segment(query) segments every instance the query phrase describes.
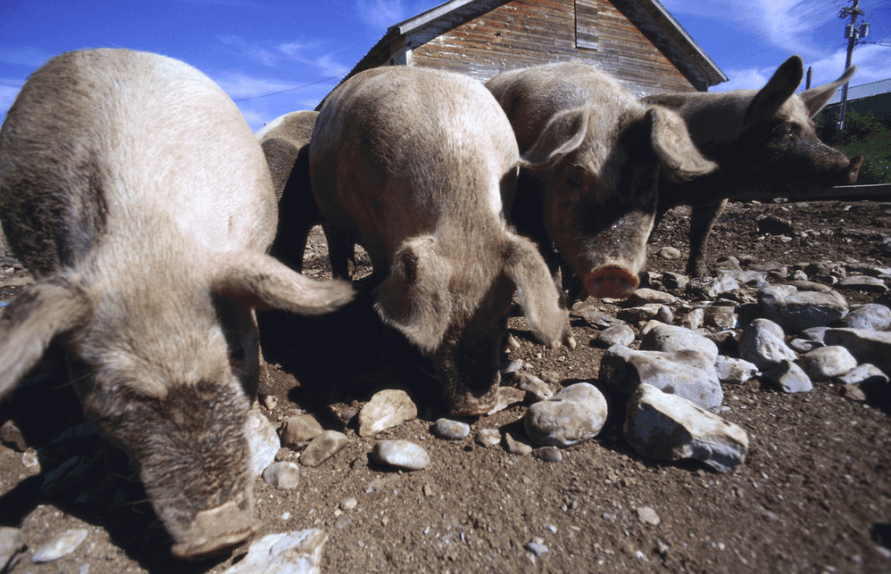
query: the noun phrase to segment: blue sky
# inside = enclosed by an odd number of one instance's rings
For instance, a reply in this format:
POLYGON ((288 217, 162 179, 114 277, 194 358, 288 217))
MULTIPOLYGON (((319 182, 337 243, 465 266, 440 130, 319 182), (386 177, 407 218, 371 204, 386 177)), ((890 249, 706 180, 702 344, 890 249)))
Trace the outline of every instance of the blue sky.
MULTIPOLYGON (((0 119, 5 114, 28 75, 53 56, 65 51, 90 47, 121 47, 160 53, 188 62, 217 82, 236 101, 254 131, 278 116, 293 110, 312 109, 384 34, 389 26, 443 3, 438 0, 0 0, 0 119)), ((846 45, 838 10, 849 3, 842 0, 662 0, 663 4, 731 80, 711 89, 759 88, 786 57, 798 53, 814 71, 814 85, 833 80, 843 72, 846 45)), ((867 44, 856 47, 854 61, 859 67, 852 86, 891 77, 891 2, 887 0, 860 0, 871 28, 867 44)))

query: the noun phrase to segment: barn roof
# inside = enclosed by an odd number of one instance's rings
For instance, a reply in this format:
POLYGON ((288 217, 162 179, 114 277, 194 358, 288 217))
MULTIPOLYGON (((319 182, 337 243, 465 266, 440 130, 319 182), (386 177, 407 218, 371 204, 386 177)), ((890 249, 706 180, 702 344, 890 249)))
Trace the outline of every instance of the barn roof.
MULTIPOLYGON (((856 100, 884 94, 891 93, 891 78, 887 79, 881 80, 855 86, 849 86, 848 91, 848 101, 856 100)), ((839 104, 841 100, 841 88, 839 88, 836 93, 827 105, 839 104)))
MULTIPOLYGON (((682 73, 690 77, 701 78, 708 87, 727 81, 727 77, 658 0, 609 0, 618 8, 643 32, 656 41, 663 52, 682 73)), ((347 78, 365 69, 383 64, 391 52, 390 48, 410 33, 449 15, 460 8, 479 8, 470 12, 479 16, 509 2, 511 0, 451 0, 390 27, 383 37, 350 72, 347 78)))

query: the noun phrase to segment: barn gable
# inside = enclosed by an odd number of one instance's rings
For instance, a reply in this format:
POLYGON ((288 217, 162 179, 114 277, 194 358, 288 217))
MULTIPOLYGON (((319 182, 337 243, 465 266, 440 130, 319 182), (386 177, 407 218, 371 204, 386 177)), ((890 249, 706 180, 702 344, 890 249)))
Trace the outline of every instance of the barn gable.
POLYGON ((728 79, 656 0, 453 0, 389 28, 386 34, 357 65, 350 74, 382 65, 403 65, 432 67, 463 72, 483 81, 505 70, 558 61, 584 61, 616 76, 638 95, 667 91, 704 90, 728 79))

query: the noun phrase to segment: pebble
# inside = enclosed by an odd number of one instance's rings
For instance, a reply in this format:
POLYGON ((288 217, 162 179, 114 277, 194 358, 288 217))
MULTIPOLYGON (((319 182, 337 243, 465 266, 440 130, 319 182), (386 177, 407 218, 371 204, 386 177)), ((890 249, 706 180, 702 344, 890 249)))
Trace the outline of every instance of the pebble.
POLYGON ((661 258, 668 260, 676 260, 681 258, 682 254, 676 247, 666 246, 659 249, 658 254, 661 258))
POLYGON ((660 312, 664 306, 656 303, 622 309, 617 312, 616 316, 624 321, 635 323, 648 321, 655 318, 660 312))
POLYGON ((828 329, 824 334, 824 342, 828 345, 839 345, 844 347, 861 363, 871 363, 886 373, 891 372, 891 332, 843 328, 841 329, 828 329))
POLYGON ((482 429, 476 434, 475 441, 485 447, 490 447, 499 444, 502 440, 500 431, 496 429, 482 429))
POLYGON ((662 520, 660 518, 654 509, 650 507, 638 507, 636 510, 639 519, 643 522, 654 526, 658 526, 662 520))
POLYGON ((758 302, 765 317, 774 321, 786 331, 794 333, 813 327, 829 325, 845 316, 848 311, 847 303, 841 295, 832 290, 820 285, 821 290, 801 290, 797 286, 818 289, 810 284, 798 282, 794 284, 772 286, 760 290, 758 294, 758 302))
POLYGON ((359 412, 359 436, 364 437, 372 436, 379 432, 399 425, 407 421, 415 419, 418 414, 417 407, 406 392, 401 390, 384 390, 375 394, 372 398, 359 412))
POLYGON ((686 288, 690 281, 687 276, 675 273, 665 272, 662 281, 664 287, 673 290, 682 291, 686 288))
POLYGON ((320 574, 323 548, 329 536, 318 528, 299 531, 267 535, 251 544, 247 554, 240 562, 227 570, 222 574, 320 574))
POLYGON ((709 358, 713 362, 717 359, 718 353, 717 345, 712 341, 690 330, 683 327, 665 324, 653 324, 641 341, 640 349, 668 352, 685 350, 698 351, 709 358))
POLYGON ((539 400, 548 400, 553 396, 553 392, 543 380, 527 373, 517 373, 514 378, 514 383, 519 389, 532 394, 539 400))
POLYGON ((697 351, 685 350, 667 352, 661 351, 637 351, 619 345, 609 348, 601 360, 599 380, 615 388, 622 393, 631 394, 639 385, 647 384, 664 391, 692 401, 701 407, 707 409, 719 408, 723 400, 723 392, 715 367, 715 360, 697 351))
POLYGON ((25 547, 24 537, 20 529, 9 527, 0 527, 0 572, 5 572, 6 567, 13 557, 16 554, 25 547))
POLYGON ((754 364, 762 371, 775 367, 784 361, 797 361, 797 354, 785 344, 783 329, 776 323, 768 319, 760 318, 752 321, 748 327, 744 329, 740 337, 739 348, 740 357, 754 364))
POLYGON ((610 327, 599 333, 598 342, 602 345, 608 347, 617 344, 627 346, 631 344, 635 339, 634 331, 626 325, 619 325, 610 327))
POLYGON ((868 363, 865 363, 860 365, 848 372, 836 378, 838 382, 845 385, 860 384, 889 383, 889 377, 876 366, 868 363))
POLYGON ((603 311, 593 305, 588 305, 579 307, 573 309, 573 313, 577 315, 587 322, 590 326, 601 329, 623 324, 625 322, 611 314, 603 311))
POLYGON ((695 308, 684 316, 681 321, 681 326, 688 329, 693 330, 700 328, 703 325, 705 313, 703 308, 695 308))
POLYGON ((824 380, 843 375, 856 367, 858 362, 848 350, 840 346, 828 346, 815 349, 801 356, 799 362, 804 371, 814 380, 824 380))
POLYGON ((279 432, 282 446, 296 450, 304 448, 310 441, 323 432, 324 429, 312 415, 289 416, 284 420, 279 432))
POLYGON ((24 452, 27 450, 28 446, 21 431, 12 419, 10 419, 0 426, 0 442, 12 448, 18 452, 24 452))
POLYGON ((663 460, 697 459, 722 473, 730 472, 744 462, 749 442, 745 431, 740 427, 723 419, 683 398, 665 393, 650 385, 641 384, 629 400, 623 431, 627 442, 642 456, 663 460))
POLYGON ((52 562, 74 552, 77 548, 88 536, 88 529, 69 529, 59 535, 36 551, 31 560, 34 564, 41 563, 52 562))
POLYGON ((872 303, 860 306, 854 309, 846 316, 840 320, 836 326, 843 328, 853 328, 880 331, 886 331, 891 330, 891 309, 884 305, 872 303))
POLYGON ((813 390, 813 384, 811 380, 802 368, 797 364, 791 361, 785 360, 763 372, 763 376, 774 383, 783 391, 787 393, 798 393, 809 392, 813 390))
POLYGON ((251 466, 254 477, 260 476, 267 467, 274 462, 276 455, 281 447, 281 442, 272 423, 258 411, 249 411, 246 427, 249 445, 251 452, 251 466))
POLYGON ((540 557, 549 552, 549 548, 542 542, 535 541, 531 541, 526 543, 524 547, 529 551, 536 555, 534 556, 540 557))
POLYGON ((531 454, 533 450, 533 447, 517 440, 512 433, 506 432, 503 436, 503 440, 505 448, 509 453, 521 456, 525 456, 531 454))
POLYGON ((757 366, 746 360, 728 357, 723 355, 719 355, 716 360, 715 366, 718 377, 722 383, 741 384, 756 376, 759 372, 757 366))
POLYGON ((346 447, 349 442, 348 437, 344 434, 337 431, 328 430, 323 432, 313 439, 301 454, 299 460, 301 464, 311 467, 315 467, 333 456, 346 447))
POLYGON ((264 480, 273 487, 280 490, 292 490, 298 486, 300 479, 300 469, 294 462, 275 462, 265 469, 262 475, 264 480))
POLYGON ((462 439, 468 436, 470 432, 470 427, 467 423, 441 418, 435 422, 433 430, 435 435, 440 438, 455 440, 456 439, 462 439))
POLYGON ((762 215, 755 218, 759 233, 773 235, 794 235, 795 229, 790 221, 773 215, 762 215))
POLYGON ((638 306, 648 304, 653 304, 670 305, 675 303, 679 300, 676 296, 669 293, 647 288, 638 288, 628 299, 629 306, 638 306))
MULTIPOLYGON (((526 397, 526 392, 520 389, 509 387, 499 387, 497 390, 495 404, 487 414, 490 416, 507 408, 515 404, 524 402, 526 397)), ((523 373, 517 373, 517 375, 523 375, 523 373)))
POLYGON ((416 444, 406 440, 386 440, 376 443, 372 451, 372 457, 377 463, 409 470, 420 470, 426 467, 430 461, 430 457, 424 448, 416 444))
POLYGON ((767 272, 754 270, 719 270, 718 273, 721 276, 728 276, 733 278, 741 285, 756 287, 760 288, 768 286, 767 277, 767 272))
POLYGON ((606 421, 608 413, 607 400, 595 385, 583 382, 568 386, 556 394, 551 400, 539 402, 531 405, 524 416, 524 426, 527 436, 537 445, 566 447, 591 439, 599 433, 606 421))
POLYGON ((547 446, 545 447, 537 448, 532 451, 533 456, 545 462, 556 463, 562 462, 563 458, 562 452, 558 448, 551 446, 547 446))
POLYGON ((841 279, 837 286, 841 288, 864 291, 884 293, 888 291, 888 287, 883 280, 877 277, 873 277, 861 275, 855 275, 841 279))
POLYGON ((703 309, 704 313, 703 319, 705 324, 720 329, 732 329, 737 327, 738 317, 734 307, 719 305, 711 305, 703 309))

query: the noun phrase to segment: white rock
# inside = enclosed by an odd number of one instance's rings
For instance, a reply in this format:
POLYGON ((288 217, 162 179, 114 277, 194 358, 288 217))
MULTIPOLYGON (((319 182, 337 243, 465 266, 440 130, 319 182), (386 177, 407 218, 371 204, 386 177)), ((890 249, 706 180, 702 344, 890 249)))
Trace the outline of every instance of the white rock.
POLYGON ((857 361, 848 350, 840 346, 828 346, 815 349, 801 356, 799 362, 803 369, 812 379, 823 380, 843 375, 857 366, 857 361))
POLYGON ((426 467, 430 461, 429 455, 423 447, 409 441, 403 440, 387 440, 376 443, 372 452, 373 459, 379 463, 409 470, 420 470, 426 467))
POLYGON ((251 466, 254 477, 260 476, 267 467, 274 462, 276 455, 281 447, 281 442, 272 423, 258 411, 251 411, 248 415, 246 426, 247 437, 251 453, 251 466))
POLYGON ((867 363, 860 365, 848 372, 836 378, 839 383, 846 384, 885 383, 889 383, 889 377, 880 369, 874 365, 867 363))
POLYGON ((704 323, 719 329, 732 329, 737 327, 738 317, 734 307, 721 305, 710 305, 704 309, 704 323))
POLYGON ((603 345, 607 347, 617 344, 627 346, 631 344, 635 339, 634 331, 626 325, 618 325, 606 329, 599 333, 598 341, 603 345))
POLYGON ((758 369, 753 363, 741 359, 731 358, 720 354, 717 358, 715 366, 719 380, 723 383, 741 384, 749 380, 758 374, 758 369))
POLYGON ((668 260, 674 260, 679 259, 682 255, 680 251, 677 248, 669 246, 664 246, 658 251, 658 255, 662 258, 668 260))
MULTIPOLYGON (((794 333, 813 327, 828 325, 844 317, 848 311, 847 303, 841 295, 831 289, 811 290, 800 290, 792 285, 777 285, 761 289, 758 294, 759 304, 766 317, 774 321, 787 331, 794 333)), ((800 286, 805 285, 799 281, 800 286)))
POLYGON ((281 490, 291 490, 295 488, 299 485, 300 477, 300 469, 295 463, 288 461, 283 462, 277 462, 272 464, 263 471, 263 479, 269 484, 275 488, 281 490))
POLYGON ((742 332, 739 343, 740 357, 754 364, 762 371, 775 367, 785 360, 792 361, 797 360, 797 354, 785 344, 783 329, 776 323, 767 319, 760 318, 755 320, 742 332))
POLYGON ((482 429, 476 434, 475 441, 485 447, 490 447, 499 444, 502 440, 500 431, 496 429, 482 429))
POLYGON ((553 392, 543 380, 527 373, 519 372, 514 377, 514 383, 517 388, 532 394, 540 400, 548 400, 553 396, 553 392))
POLYGON ((809 392, 813 390, 813 384, 811 380, 802 368, 797 363, 785 360, 762 373, 769 380, 773 382, 783 391, 789 393, 796 393, 809 392))
POLYGON ((319 574, 323 548, 328 536, 320 529, 309 529, 301 531, 286 533, 270 534, 253 543, 244 559, 224 572, 224 574, 319 574))
POLYGON ((336 454, 350 443, 348 437, 344 434, 337 431, 329 430, 323 432, 314 439, 301 454, 299 459, 300 463, 306 466, 315 467, 336 454))
POLYGON ((363 437, 371 436, 386 429, 394 427, 417 417, 417 407, 406 392, 401 390, 386 390, 376 393, 371 400, 359 411, 359 435, 363 437))
POLYGON ((712 341, 686 328, 667 324, 655 324, 647 333, 641 341, 641 350, 653 350, 667 352, 686 350, 697 351, 705 355, 713 362, 717 359, 718 353, 717 345, 712 341))
POLYGON ((636 306, 654 303, 664 305, 670 305, 677 302, 677 297, 668 293, 656 290, 645 288, 640 288, 635 291, 628 300, 628 304, 632 306, 636 306))
POLYGON ((839 345, 844 347, 861 363, 869 363, 873 364, 886 373, 891 372, 891 332, 860 329, 844 329, 828 329, 824 334, 824 342, 828 345, 839 345))
POLYGON ((470 427, 467 423, 441 418, 434 423, 434 434, 440 438, 451 439, 462 439, 468 436, 470 432, 470 427))
POLYGON ((540 445, 566 447, 592 438, 600 432, 608 415, 606 399, 598 389, 589 383, 577 383, 566 388, 556 394, 551 400, 535 403, 528 409, 524 417, 524 426, 527 436, 535 443, 540 445))
POLYGON ((57 536, 51 541, 43 546, 32 556, 31 561, 34 563, 43 563, 55 561, 73 552, 88 536, 88 529, 70 529, 57 536))
POLYGON ((698 407, 690 401, 677 396, 664 393, 649 385, 642 384, 629 400, 624 431, 625 439, 642 456, 664 460, 696 459, 721 472, 730 472, 743 462, 748 448, 748 437, 742 428, 698 407))
POLYGON ((310 441, 323 432, 324 429, 312 415, 299 415, 289 417, 284 420, 279 432, 282 445, 285 447, 297 450, 305 447, 310 441))
POLYGON ((861 306, 853 310, 846 316, 840 320, 837 326, 845 328, 852 328, 885 331, 891 330, 891 309, 884 305, 869 303, 861 306))
POLYGON ((8 527, 0 527, 0 572, 4 572, 7 565, 14 555, 25 547, 24 538, 20 529, 8 527))

